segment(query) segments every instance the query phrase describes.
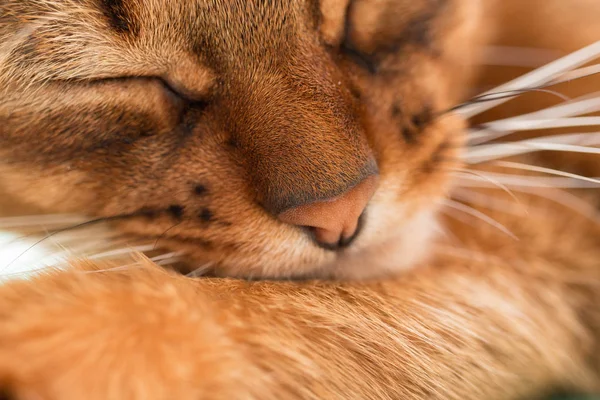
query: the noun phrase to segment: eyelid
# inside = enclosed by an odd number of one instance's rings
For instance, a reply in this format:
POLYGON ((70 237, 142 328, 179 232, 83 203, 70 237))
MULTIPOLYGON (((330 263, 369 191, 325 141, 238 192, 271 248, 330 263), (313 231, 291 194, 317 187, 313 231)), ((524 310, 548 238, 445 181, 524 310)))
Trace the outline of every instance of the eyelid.
POLYGON ((352 61, 370 73, 373 74, 377 73, 377 63, 373 56, 360 51, 354 44, 351 37, 351 19, 354 2, 350 1, 347 5, 342 36, 342 40, 340 46, 341 51, 352 59, 352 61))
POLYGON ((82 80, 81 82, 94 85, 95 84, 102 84, 114 82, 143 82, 145 81, 149 84, 159 84, 169 96, 176 102, 181 102, 189 104, 197 104, 201 105, 206 104, 208 95, 203 95, 201 96, 196 93, 195 94, 185 90, 180 86, 175 86, 172 81, 170 81, 160 76, 119 76, 115 77, 107 77, 82 80))
POLYGON ((190 89, 190 87, 182 83, 178 80, 167 76, 157 78, 166 88, 175 94, 182 99, 189 103, 202 103, 206 102, 212 91, 211 86, 207 85, 201 91, 190 89))
POLYGON ((175 92, 179 94, 184 98, 192 102, 200 102, 204 101, 211 96, 216 80, 215 74, 210 69, 205 66, 200 66, 196 63, 189 61, 185 56, 178 59, 177 64, 169 66, 165 72, 160 77, 166 85, 170 87, 175 92))
POLYGON ((373 56, 367 54, 357 49, 356 48, 347 37, 345 37, 340 47, 343 53, 347 55, 355 63, 372 74, 376 74, 378 70, 377 63, 373 56))

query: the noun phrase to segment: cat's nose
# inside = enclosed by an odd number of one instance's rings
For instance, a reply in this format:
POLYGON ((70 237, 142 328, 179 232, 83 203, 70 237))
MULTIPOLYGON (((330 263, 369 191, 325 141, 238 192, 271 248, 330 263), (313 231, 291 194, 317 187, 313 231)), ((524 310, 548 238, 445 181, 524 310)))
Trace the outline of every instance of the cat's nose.
POLYGON ((378 175, 371 175, 343 194, 327 200, 309 203, 286 210, 277 216, 282 222, 311 229, 317 242, 326 248, 335 249, 347 246, 355 237, 358 229, 360 217, 377 188, 378 180, 378 175))

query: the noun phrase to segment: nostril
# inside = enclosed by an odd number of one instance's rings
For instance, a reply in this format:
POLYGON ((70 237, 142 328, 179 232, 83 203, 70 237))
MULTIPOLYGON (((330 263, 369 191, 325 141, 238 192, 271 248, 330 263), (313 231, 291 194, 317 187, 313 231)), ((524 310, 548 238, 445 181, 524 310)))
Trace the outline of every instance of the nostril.
POLYGON ((318 246, 324 249, 334 251, 340 250, 349 247, 361 233, 364 223, 366 211, 362 213, 357 222, 355 229, 354 229, 346 235, 333 238, 327 238, 323 235, 325 232, 319 228, 311 227, 304 227, 309 233, 318 246))
POLYGON ((322 247, 330 249, 338 249, 349 245, 356 236, 360 226, 361 216, 377 187, 378 175, 371 175, 342 195, 331 199, 302 205, 285 211, 279 215, 279 219, 283 222, 305 228, 309 230, 317 243, 322 247))

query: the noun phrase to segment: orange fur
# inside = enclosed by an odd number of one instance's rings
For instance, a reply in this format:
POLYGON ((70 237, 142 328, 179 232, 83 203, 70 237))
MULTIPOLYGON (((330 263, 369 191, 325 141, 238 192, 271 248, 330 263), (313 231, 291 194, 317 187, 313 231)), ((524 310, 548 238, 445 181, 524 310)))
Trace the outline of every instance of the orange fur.
POLYGON ((467 248, 484 254, 481 260, 442 254, 426 266, 395 279, 366 283, 285 283, 206 279, 193 280, 161 271, 145 260, 126 270, 109 270, 117 265, 80 262, 69 272, 50 272, 32 282, 13 282, 0 288, 0 375, 19 400, 22 392, 44 399, 79 399, 252 398, 261 399, 302 398, 375 399, 379 398, 494 399, 527 398, 557 388, 599 390, 598 350, 600 278, 598 271, 600 229, 584 219, 552 218, 556 208, 539 201, 531 218, 509 225, 522 239, 518 242, 484 225, 460 232, 467 248))
MULTIPOLYGON (((362 281, 251 282, 222 278, 190 279, 164 271, 143 258, 124 270, 118 264, 75 261, 67 272, 49 271, 29 281, 16 281, 0 286, 0 388, 3 395, 25 400, 114 399, 516 399, 540 396, 555 389, 600 392, 600 228, 596 222, 538 196, 519 196, 528 216, 485 210, 520 239, 515 240, 481 220, 465 225, 437 215, 438 203, 455 184, 448 170, 459 167, 464 123, 451 114, 419 126, 413 116, 443 110, 465 98, 480 44, 490 39, 502 44, 552 45, 569 52, 598 38, 600 31, 588 17, 600 10, 594 0, 576 0, 565 7, 563 0, 480 2, 473 0, 424 1, 384 0, 375 7, 367 0, 354 0, 350 40, 363 57, 375 58, 386 75, 371 75, 335 49, 342 44, 340 3, 323 1, 321 30, 310 24, 308 3, 301 1, 261 10, 259 1, 204 1, 197 4, 218 6, 207 13, 182 6, 189 3, 127 0, 130 21, 106 19, 98 9, 99 1, 43 0, 2 2, 0 22, 0 149, 0 181, 10 195, 46 210, 73 210, 101 217, 141 210, 161 211, 118 224, 117 228, 137 237, 160 238, 170 248, 187 251, 190 262, 216 262, 216 274, 240 276, 370 278, 362 281), (369 221, 357 244, 341 257, 316 248, 302 232, 273 220, 267 209, 278 201, 272 191, 317 199, 351 185, 372 158, 376 161, 382 183, 369 206, 369 221), (223 38, 234 65, 220 65, 223 49, 204 41, 200 61, 178 45, 190 19, 223 38), (221 106, 206 109, 207 123, 194 125, 185 147, 170 135, 181 128, 181 103, 207 99, 221 106), (158 75, 185 99, 174 98, 157 79, 87 82, 113 75, 158 75), (553 19, 579 20, 583 26, 555 39, 553 19), (238 40, 261 12, 270 15, 255 26, 255 44, 238 40), (186 222, 171 229, 178 219, 163 212, 173 205, 183 205, 186 222), (513 15, 531 15, 544 6, 544 18, 531 26, 513 15), (28 51, 20 34, 33 28, 34 47, 28 51), (454 239, 435 238, 432 229, 438 222, 454 239), (206 208, 215 214, 208 225, 195 217, 206 208), (192 193, 197 184, 206 184, 209 197, 198 197, 192 193), (222 21, 237 21, 220 30, 222 21), (242 127, 224 124, 237 120, 242 127)), ((598 162, 554 156, 546 161, 597 177, 598 162)), ((537 95, 487 114, 496 117, 548 101, 537 95)), ((481 75, 481 82, 500 78, 494 69, 481 75)), ((599 201, 597 193, 585 193, 591 203, 599 201)), ((573 94, 582 88, 572 84, 564 92, 573 94)))

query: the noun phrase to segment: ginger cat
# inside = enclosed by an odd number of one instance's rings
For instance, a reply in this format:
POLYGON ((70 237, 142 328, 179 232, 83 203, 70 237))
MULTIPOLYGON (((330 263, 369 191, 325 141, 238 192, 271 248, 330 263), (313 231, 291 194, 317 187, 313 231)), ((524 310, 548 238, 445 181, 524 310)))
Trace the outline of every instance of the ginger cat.
MULTIPOLYGON (((201 271, 214 276, 194 279, 161 269, 140 255, 133 265, 73 260, 72 268, 0 285, 0 399, 516 399, 542 396, 553 390, 600 391, 600 226, 596 215, 583 215, 544 196, 521 194, 510 210, 529 209, 529 214, 486 209, 487 217, 463 222, 444 215, 451 196, 465 170, 465 154, 470 148, 464 119, 450 110, 469 98, 475 85, 503 79, 498 71, 477 69, 484 43, 546 47, 567 53, 600 39, 600 4, 591 0, 480 1, 476 0, 298 0, 291 1, 235 0, 0 0, 0 185, 18 204, 30 204, 48 212, 76 212, 113 223, 115 228, 133 238, 159 239, 162 246, 186 254, 178 272, 201 271)), ((554 155, 522 158, 589 176, 600 175, 594 156, 554 155)), ((546 106, 547 97, 537 94, 485 115, 490 118, 546 106)), ((593 77, 561 87, 573 96, 599 82, 593 77)), ((583 194, 590 207, 598 207, 598 194, 590 190, 583 194)))

